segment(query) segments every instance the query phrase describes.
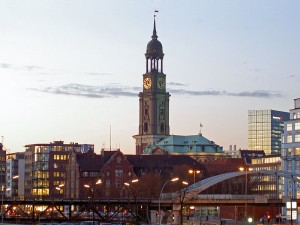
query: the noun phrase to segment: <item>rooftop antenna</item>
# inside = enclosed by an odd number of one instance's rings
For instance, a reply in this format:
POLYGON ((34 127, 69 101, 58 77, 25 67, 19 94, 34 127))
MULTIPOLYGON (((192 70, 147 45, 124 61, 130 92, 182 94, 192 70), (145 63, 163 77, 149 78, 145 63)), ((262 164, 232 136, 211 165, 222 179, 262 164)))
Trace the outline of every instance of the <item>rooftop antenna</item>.
POLYGON ((199 135, 202 135, 202 128, 203 126, 201 122, 200 121, 200 126, 199 135))
POLYGON ((111 150, 111 124, 110 126, 110 152, 111 150))

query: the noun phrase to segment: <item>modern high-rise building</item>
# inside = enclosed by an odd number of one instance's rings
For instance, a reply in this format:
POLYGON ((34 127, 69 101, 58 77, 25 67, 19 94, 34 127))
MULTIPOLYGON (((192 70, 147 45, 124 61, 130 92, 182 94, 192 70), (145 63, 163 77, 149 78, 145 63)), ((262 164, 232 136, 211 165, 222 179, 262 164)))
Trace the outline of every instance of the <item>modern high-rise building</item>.
POLYGON ((265 151, 266 155, 277 154, 281 154, 281 135, 283 134, 284 126, 284 122, 289 119, 289 113, 280 111, 270 110, 248 110, 248 150, 261 150, 265 151))
POLYGON ((143 76, 143 92, 139 92, 139 133, 134 136, 136 143, 136 154, 140 155, 148 144, 153 144, 163 137, 169 135, 169 100, 170 94, 166 90, 166 74, 163 73, 163 56, 164 58, 163 48, 161 42, 157 40, 156 25, 154 18, 154 25, 153 29, 152 40, 148 43, 145 55, 146 59, 146 72, 143 76))
POLYGON ((32 198, 38 199, 59 197, 63 197, 64 192, 63 188, 57 191, 57 187, 65 184, 66 174, 66 166, 69 160, 69 155, 71 151, 81 152, 94 151, 94 145, 86 144, 82 144, 74 143, 66 144, 62 141, 55 141, 50 143, 25 145, 26 150, 25 153, 25 198, 32 198))

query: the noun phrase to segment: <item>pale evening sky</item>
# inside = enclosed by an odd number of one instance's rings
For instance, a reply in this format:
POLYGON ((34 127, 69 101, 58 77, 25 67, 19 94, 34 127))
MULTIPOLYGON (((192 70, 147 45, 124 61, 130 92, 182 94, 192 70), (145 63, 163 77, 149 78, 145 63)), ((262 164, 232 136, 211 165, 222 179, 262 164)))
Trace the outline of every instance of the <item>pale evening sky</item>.
POLYGON ((95 144, 96 152, 110 144, 110 125, 112 130, 111 147, 121 147, 122 151, 128 154, 135 153, 135 143, 132 136, 138 133, 138 92, 142 90, 142 75, 145 71, 145 56, 146 46, 152 35, 154 10, 159 10, 157 17, 157 33, 165 54, 164 63, 164 71, 167 76, 167 89, 170 93, 170 129, 172 134, 190 135, 198 133, 202 122, 202 132, 204 136, 227 149, 230 144, 236 144, 238 148, 247 148, 247 114, 249 109, 270 109, 287 111, 293 107, 293 99, 300 97, 299 87, 300 81, 300 1, 293 0, 109 0, 1 0, 0 5, 0 136, 3 136, 5 148, 12 152, 23 151, 26 144, 47 143, 57 140, 63 140, 67 143, 72 142, 95 144))

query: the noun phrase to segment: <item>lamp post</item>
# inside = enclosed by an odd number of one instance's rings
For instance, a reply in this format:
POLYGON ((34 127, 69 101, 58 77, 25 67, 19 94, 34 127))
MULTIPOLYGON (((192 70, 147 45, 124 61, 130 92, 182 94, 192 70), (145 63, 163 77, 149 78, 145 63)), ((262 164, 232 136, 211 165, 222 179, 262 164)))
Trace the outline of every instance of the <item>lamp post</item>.
POLYGON ((94 225, 95 215, 95 207, 94 202, 95 192, 94 188, 95 190, 95 186, 102 183, 102 180, 101 179, 97 180, 94 186, 94 187, 89 186, 91 185, 85 184, 84 185, 85 188, 89 188, 91 190, 92 194, 92 211, 93 209, 92 214, 92 224, 94 225))
MULTIPOLYGON (((132 194, 134 198, 135 202, 135 206, 134 211, 135 211, 136 223, 138 219, 138 213, 137 206, 136 201, 137 203, 137 193, 133 191, 133 189, 131 189, 132 191, 132 194)), ((133 184, 138 182, 140 180, 136 179, 134 179, 128 182, 124 182, 124 185, 128 187, 130 187, 131 183, 130 185, 131 182, 133 184)), ((128 194, 128 198, 129 200, 129 196, 128 194)))
POLYGON ((172 178, 174 179, 167 180, 162 187, 160 192, 159 199, 159 207, 158 211, 159 221, 159 225, 161 225, 161 218, 160 209, 160 205, 162 193, 164 188, 168 182, 174 182, 179 180, 179 178, 172 178))
POLYGON ((244 220, 245 218, 245 224, 247 224, 248 217, 247 212, 247 198, 248 182, 248 171, 252 171, 253 169, 254 168, 249 168, 245 167, 244 169, 244 167, 240 167, 239 170, 243 172, 244 170, 245 172, 245 180, 246 178, 245 185, 245 213, 244 218, 245 216, 244 220))
POLYGON ((194 182, 195 184, 195 175, 200 173, 202 171, 198 170, 190 169, 189 172, 191 174, 193 174, 194 182))
POLYGON ((1 187, 2 196, 1 207, 1 220, 3 224, 3 217, 4 219, 3 214, 3 210, 4 212, 3 208, 4 207, 3 204, 4 199, 3 201, 4 197, 4 184, 2 184, 1 187))
MULTIPOLYGON (((52 196, 54 190, 60 191, 64 186, 64 184, 60 184, 60 185, 54 187, 56 188, 52 189, 49 195, 49 197, 51 200, 52 196)), ((53 199, 54 199, 54 198, 53 197, 53 199)))
MULTIPOLYGON (((180 191, 180 224, 183 224, 183 205, 186 192, 186 188, 188 188, 186 187, 184 188, 182 188, 184 189, 180 191)), ((186 186, 190 185, 187 183, 189 182, 184 181, 182 181, 182 184, 186 186)))
MULTIPOLYGON (((4 203, 4 192, 6 195, 6 191, 11 190, 13 189, 8 188, 10 189, 5 189, 5 187, 3 183, 1 186, 2 197, 1 202, 1 221, 3 224, 4 218, 4 209, 3 211, 4 206, 3 201, 4 203)), ((12 177, 12 181, 18 179, 19 177, 19 175, 16 175, 12 177)))

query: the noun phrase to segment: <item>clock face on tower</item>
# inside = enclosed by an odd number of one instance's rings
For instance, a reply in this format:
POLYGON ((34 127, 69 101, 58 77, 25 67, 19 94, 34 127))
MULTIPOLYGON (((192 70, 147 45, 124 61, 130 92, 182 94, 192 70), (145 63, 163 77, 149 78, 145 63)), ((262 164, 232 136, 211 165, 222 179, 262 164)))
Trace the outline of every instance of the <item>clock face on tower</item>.
POLYGON ((151 85, 152 82, 150 77, 146 77, 144 80, 144 84, 143 82, 144 86, 145 87, 143 88, 148 89, 152 86, 151 85))
POLYGON ((163 89, 165 86, 165 82, 163 78, 158 78, 157 83, 157 85, 159 89, 163 89))

